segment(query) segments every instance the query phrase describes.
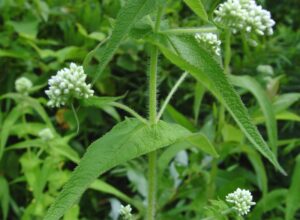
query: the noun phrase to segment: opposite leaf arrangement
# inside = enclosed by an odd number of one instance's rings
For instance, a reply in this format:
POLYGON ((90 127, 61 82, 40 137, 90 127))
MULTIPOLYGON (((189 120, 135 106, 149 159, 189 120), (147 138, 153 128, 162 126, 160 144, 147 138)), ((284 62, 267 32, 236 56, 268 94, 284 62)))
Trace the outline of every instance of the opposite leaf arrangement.
MULTIPOLYGON (((160 51, 169 61, 190 74, 210 91, 230 113, 253 146, 275 166, 280 172, 284 173, 274 154, 267 145, 250 119, 246 110, 239 97, 228 80, 230 59, 230 38, 225 37, 225 49, 221 54, 221 42, 219 36, 241 33, 268 35, 272 34, 275 22, 271 18, 270 13, 257 4, 254 0, 229 0, 219 5, 214 12, 215 19, 207 22, 211 24, 215 23, 223 29, 217 29, 213 26, 211 27, 216 33, 205 32, 205 27, 201 33, 201 27, 197 29, 200 33, 190 32, 186 29, 162 29, 161 22, 164 11, 164 2, 159 0, 128 0, 120 11, 115 23, 115 29, 105 45, 102 55, 102 61, 94 78, 94 83, 105 67, 122 41, 134 29, 136 24, 143 25, 142 20, 146 15, 151 21, 151 28, 143 38, 151 48, 150 54, 149 81, 149 119, 147 120, 130 108, 120 103, 109 101, 104 97, 95 96, 90 84, 85 83, 87 76, 81 66, 71 63, 69 68, 64 68, 49 80, 49 88, 46 92, 49 98, 48 106, 59 107, 65 105, 73 105, 73 99, 86 100, 82 102, 93 106, 100 106, 104 102, 111 102, 113 106, 121 108, 133 116, 137 116, 136 119, 128 119, 118 124, 110 131, 91 144, 67 183, 45 216, 44 220, 58 220, 76 203, 82 194, 87 188, 99 175, 120 164, 148 153, 149 162, 148 171, 148 193, 144 216, 148 220, 156 220, 157 198, 156 186, 157 178, 157 150, 182 141, 187 141, 193 145, 198 145, 205 152, 215 156, 213 147, 207 151, 207 145, 203 146, 199 141, 205 139, 202 134, 192 133, 182 126, 165 122, 159 119, 165 107, 157 115, 157 101, 158 55, 160 51), (156 19, 152 21, 151 16, 156 13, 156 19), (224 61, 219 60, 223 57, 224 61)), ((246 190, 237 189, 234 193, 229 194, 226 198, 227 202, 233 205, 233 210, 239 215, 246 215, 254 204, 251 193, 246 190)), ((198 6, 192 8, 202 19, 207 20, 207 15, 200 0, 186 0, 188 6, 198 6)), ((26 93, 32 85, 25 79, 19 79, 16 83, 16 90, 22 93, 26 93)), ((129 205, 121 208, 120 212, 124 219, 134 219, 132 209, 129 205)), ((51 130, 42 130, 39 134, 43 140, 49 140, 53 138, 51 130)), ((163 106, 167 105, 186 74, 175 85, 163 106)))

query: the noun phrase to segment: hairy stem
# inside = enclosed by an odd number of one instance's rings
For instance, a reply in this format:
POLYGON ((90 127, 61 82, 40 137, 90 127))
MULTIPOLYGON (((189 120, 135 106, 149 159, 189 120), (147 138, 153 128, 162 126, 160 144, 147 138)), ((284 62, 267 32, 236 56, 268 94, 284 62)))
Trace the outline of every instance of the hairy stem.
POLYGON ((188 74, 187 72, 184 72, 175 84, 168 95, 161 108, 156 118, 156 122, 158 122, 162 115, 166 107, 170 101, 172 97, 177 90, 178 88, 184 80, 188 74))
MULTIPOLYGON (((150 57, 149 83, 149 121, 152 125, 156 123, 157 107, 157 73, 158 53, 158 49, 156 46, 152 45, 150 57)), ((148 154, 148 202, 147 215, 146 220, 155 220, 156 206, 156 196, 157 174, 156 162, 157 160, 157 153, 158 152, 154 151, 148 154)), ((159 7, 155 23, 154 32, 156 32, 159 30, 160 22, 163 12, 163 7, 159 7)))

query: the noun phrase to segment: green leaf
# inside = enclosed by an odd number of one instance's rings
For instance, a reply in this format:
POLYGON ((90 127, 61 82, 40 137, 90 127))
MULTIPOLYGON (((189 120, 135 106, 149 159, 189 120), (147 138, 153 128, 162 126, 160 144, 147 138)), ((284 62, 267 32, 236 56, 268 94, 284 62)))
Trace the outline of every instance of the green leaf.
POLYGON ((199 116, 200 112, 200 109, 203 97, 205 93, 205 88, 201 83, 197 81, 196 84, 195 89, 195 93, 193 94, 195 94, 193 106, 193 109, 195 121, 196 124, 198 121, 199 116))
POLYGON ((268 191, 268 180, 265 167, 260 155, 252 148, 249 146, 247 146, 247 147, 245 150, 249 159, 256 173, 258 185, 260 189, 263 193, 263 196, 266 196, 268 191))
POLYGON ((117 197, 128 203, 133 205, 140 210, 142 210, 143 206, 142 204, 137 202, 133 199, 128 196, 116 188, 109 184, 103 181, 98 179, 99 180, 96 180, 91 184, 89 188, 92 189, 96 190, 101 192, 108 193, 117 197))
POLYGON ((30 107, 36 111, 50 129, 55 132, 55 130, 53 126, 50 118, 49 118, 47 113, 41 104, 35 99, 28 96, 16 93, 8 93, 0 97, 0 101, 2 99, 8 98, 12 99, 17 103, 23 102, 26 106, 22 107, 30 107))
POLYGON ((193 132, 196 131, 196 128, 192 122, 184 115, 178 111, 173 107, 169 104, 168 104, 164 113, 164 118, 168 119, 177 123, 178 124, 179 124, 193 132))
POLYGON ((272 149, 275 154, 277 153, 277 141, 278 137, 277 132, 277 125, 274 111, 273 110, 272 104, 266 93, 260 85, 256 82, 254 78, 252 78, 249 76, 235 76, 231 75, 230 78, 231 82, 236 86, 241 87, 248 90, 254 95, 257 100, 266 119, 266 123, 267 131, 269 139, 269 142, 272 149))
MULTIPOLYGON (((300 116, 292 112, 288 111, 283 111, 281 112, 276 114, 276 120, 289 121, 293 121, 300 122, 300 116)), ((260 123, 264 122, 265 118, 262 116, 256 116, 254 119, 254 120, 256 123, 260 123)))
POLYGON ((171 62, 188 72, 205 85, 225 106, 246 136, 256 149, 270 161, 281 173, 285 174, 285 171, 281 167, 276 158, 265 142, 255 126, 252 122, 247 111, 240 98, 235 91, 225 75, 219 63, 203 48, 199 44, 193 36, 176 36, 168 35, 168 37, 161 35, 156 35, 155 39, 149 39, 159 47, 162 52, 171 62))
POLYGON ((300 155, 298 155, 296 160, 296 164, 294 169, 290 187, 287 195, 286 202, 286 207, 285 220, 291 220, 295 219, 295 216, 294 216, 298 208, 299 210, 300 206, 300 193, 299 189, 300 181, 300 155))
POLYGON ((166 168, 170 162, 175 156, 177 153, 183 150, 190 149, 188 148, 194 147, 188 142, 185 141, 183 142, 176 143, 166 149, 165 150, 161 155, 158 160, 158 169, 161 174, 163 173, 163 172, 166 168))
POLYGON ((6 220, 8 215, 9 207, 10 194, 9 189, 9 185, 6 179, 2 176, 0 176, 0 203, 2 211, 2 216, 3 220, 6 220))
POLYGON ((8 138, 10 134, 10 129, 12 126, 24 112, 22 111, 23 107, 19 105, 18 105, 9 113, 3 123, 3 125, 1 129, 0 138, 0 159, 2 158, 5 146, 8 138))
POLYGON ((280 206, 285 200, 287 194, 287 190, 285 189, 276 189, 269 193, 258 202, 257 203, 255 206, 254 210, 251 212, 250 211, 250 215, 249 219, 254 220, 263 219, 262 216, 264 213, 269 211, 280 206))
POLYGON ((29 19, 21 21, 16 22, 12 21, 8 21, 7 24, 12 26, 17 33, 21 36, 22 36, 34 39, 36 36, 38 32, 38 27, 39 21, 32 18, 33 19, 29 19))
POLYGON ((208 21, 208 16, 204 7, 201 0, 184 0, 184 1, 190 8, 192 10, 202 19, 205 21, 208 21))
POLYGON ((195 147, 202 151, 203 151, 209 154, 214 157, 219 157, 219 156, 215 149, 213 145, 204 134, 200 133, 196 133, 189 136, 185 138, 186 141, 179 142, 174 144, 165 150, 161 155, 158 160, 158 164, 159 172, 161 172, 162 173, 169 163, 175 156, 180 151, 195 147))
POLYGON ((283 94, 277 97, 274 103, 273 102, 274 111, 277 113, 281 112, 288 109, 289 107, 299 100, 300 100, 300 93, 286 93, 288 94, 283 94))
POLYGON ((91 106, 99 108, 103 108, 109 105, 109 104, 122 98, 124 96, 116 97, 101 97, 93 96, 83 100, 82 99, 81 104, 84 106, 91 106))
POLYGON ((191 135, 191 136, 187 138, 188 142, 189 142, 195 146, 196 146, 203 151, 209 154, 214 157, 219 157, 219 156, 214 147, 207 137, 204 134, 200 133, 196 133, 198 134, 191 135))
POLYGON ((119 46, 130 31, 134 24, 141 18, 155 10, 158 4, 159 0, 128 0, 125 5, 125 6, 121 8, 116 20, 114 29, 110 38, 105 46, 103 53, 101 57, 101 61, 99 65, 96 73, 94 77, 94 83, 104 70, 106 66, 119 46))
POLYGON ((63 216, 66 211, 78 200, 81 195, 87 188, 97 177, 115 166, 142 155, 174 143, 190 134, 190 132, 184 128, 178 125, 171 124, 161 121, 156 125, 148 125, 143 123, 136 119, 128 119, 118 124, 109 132, 101 138, 91 144, 84 156, 68 181, 54 203, 48 211, 44 219, 47 220, 56 220, 63 216))

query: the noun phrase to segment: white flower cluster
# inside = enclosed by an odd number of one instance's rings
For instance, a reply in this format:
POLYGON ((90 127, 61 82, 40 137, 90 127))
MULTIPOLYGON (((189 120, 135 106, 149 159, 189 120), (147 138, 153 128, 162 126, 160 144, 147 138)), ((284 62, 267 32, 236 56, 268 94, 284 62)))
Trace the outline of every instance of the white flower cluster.
POLYGON ((131 215, 132 209, 130 205, 125 206, 121 205, 120 210, 120 214, 123 218, 125 220, 132 220, 132 213, 131 215))
POLYGON ((28 93, 30 89, 33 85, 31 81, 27 78, 25 77, 22 77, 18 78, 15 82, 15 88, 17 92, 24 94, 28 94, 28 93))
POLYGON ((238 188, 237 190, 232 193, 228 194, 226 197, 226 201, 234 204, 234 209, 236 209, 238 211, 239 215, 246 215, 250 210, 251 206, 255 205, 256 203, 252 201, 253 199, 253 198, 250 191, 238 188))
POLYGON ((41 130, 38 134, 38 135, 42 140, 47 141, 48 141, 54 138, 54 136, 52 132, 49 128, 45 128, 41 130))
POLYGON ((220 50, 221 41, 219 40, 217 35, 213 33, 196 33, 195 36, 196 40, 200 43, 204 43, 207 48, 218 56, 220 56, 221 48, 220 50))
POLYGON ((74 98, 80 99, 85 98, 92 96, 95 92, 91 89, 91 85, 85 82, 87 75, 85 74, 82 66, 78 66, 72 62, 69 68, 64 68, 58 71, 56 75, 51 77, 48 82, 49 86, 49 90, 44 91, 48 95, 49 99, 48 105, 52 107, 59 107, 64 105, 70 102, 74 98))
POLYGON ((255 0, 227 0, 227 1, 219 5, 215 12, 216 16, 215 21, 228 27, 231 28, 232 32, 236 33, 239 31, 245 31, 249 33, 255 33, 261 35, 267 34, 268 35, 273 35, 273 26, 275 25, 275 21, 271 17, 271 13, 268 11, 262 8, 262 6, 256 4, 255 0))

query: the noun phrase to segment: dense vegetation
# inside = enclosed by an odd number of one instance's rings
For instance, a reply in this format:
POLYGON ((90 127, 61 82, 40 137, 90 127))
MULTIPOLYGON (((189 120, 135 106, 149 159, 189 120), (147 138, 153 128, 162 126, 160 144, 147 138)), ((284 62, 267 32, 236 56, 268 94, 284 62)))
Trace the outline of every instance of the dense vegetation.
POLYGON ((120 205, 131 204, 133 219, 181 219, 218 219, 287 220, 300 219, 300 65, 300 3, 296 0, 279 1, 261 0, 256 2, 270 11, 276 23, 273 36, 233 34, 221 25, 214 23, 214 10, 223 0, 172 0, 168 1, 156 0, 44 0, 1 0, 0 5, 0 219, 12 219, 35 220, 43 219, 48 211, 46 219, 57 219, 64 214, 64 220, 87 219, 120 219, 120 205), (49 89, 48 80, 61 69, 70 67, 70 63, 82 65, 95 94, 85 99, 77 96, 68 103, 55 108, 47 105, 48 97, 44 91, 49 89), (247 216, 240 216, 224 198, 238 188, 250 190, 256 203, 247 216), (221 42, 221 55, 215 54, 194 38, 195 33, 216 32, 221 42), (33 82, 26 91, 28 81, 16 83, 23 76, 33 82), (172 87, 174 92, 171 100, 165 102, 172 87), (153 73, 157 73, 157 81, 153 84, 153 73), (156 210, 156 218, 151 218, 151 213, 156 210), (239 100, 239 95, 246 107, 247 112, 239 100), (79 162, 79 168, 71 174, 79 162))

